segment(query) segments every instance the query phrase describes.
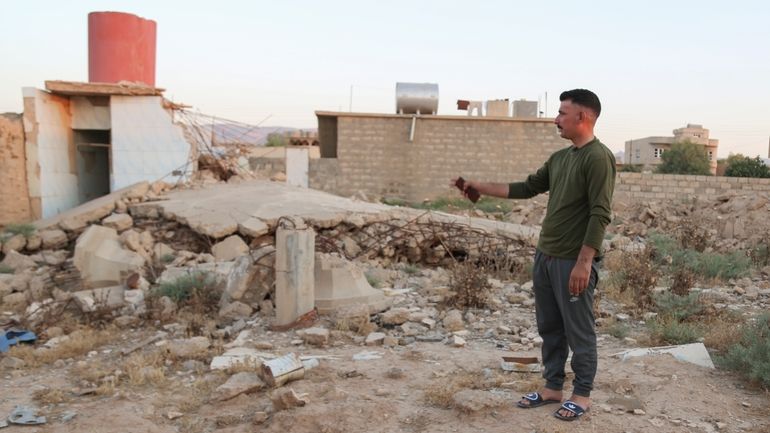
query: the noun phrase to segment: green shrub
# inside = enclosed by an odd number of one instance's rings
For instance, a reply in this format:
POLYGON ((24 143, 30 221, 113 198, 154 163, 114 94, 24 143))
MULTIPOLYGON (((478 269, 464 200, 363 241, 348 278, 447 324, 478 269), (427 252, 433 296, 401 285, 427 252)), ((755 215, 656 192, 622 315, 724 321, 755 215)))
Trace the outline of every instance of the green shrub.
POLYGON ((9 224, 4 228, 4 232, 10 235, 16 235, 20 234, 27 238, 31 236, 36 232, 36 228, 33 224, 27 223, 22 223, 20 224, 9 224))
POLYGON ((607 328, 607 333, 611 335, 616 338, 621 339, 625 338, 629 334, 630 330, 630 326, 628 324, 621 322, 614 322, 607 328))
POLYGON ((700 301, 700 293, 691 293, 684 296, 680 296, 670 292, 654 295, 654 300, 660 317, 670 318, 679 322, 686 320, 701 313, 704 309, 703 305, 700 301))
POLYGON ((671 174, 711 175, 708 156, 703 146, 689 141, 684 141, 671 144, 669 149, 661 155, 662 162, 656 169, 656 173, 671 174))
POLYGON ((643 171, 644 165, 642 164, 622 164, 619 169, 618 171, 621 172, 627 172, 640 173, 643 171))
POLYGON ((732 346, 724 357, 716 357, 717 364, 723 367, 740 373, 750 381, 760 384, 766 388, 770 388, 770 314, 765 313, 753 323, 745 328, 741 339, 732 346))
POLYGON ((210 273, 200 272, 194 272, 190 274, 181 276, 172 281, 161 283, 157 288, 154 293, 158 297, 166 296, 178 303, 192 300, 194 298, 206 299, 216 294, 216 277, 210 273))
POLYGON ((725 172, 725 177, 739 177, 762 178, 770 178, 770 169, 759 156, 752 158, 740 154, 730 155, 727 159, 727 166, 725 172))
POLYGON ((720 279, 724 280, 742 277, 750 270, 751 260, 747 255, 741 252, 734 252, 727 254, 700 252, 692 249, 682 248, 677 240, 664 234, 651 232, 647 239, 654 249, 654 259, 657 264, 663 266, 670 266, 671 273, 675 273, 679 270, 685 269, 704 279, 720 279))
POLYGON ((698 341, 703 335, 699 325, 695 323, 681 322, 672 317, 665 317, 651 320, 647 324, 653 339, 663 343, 676 345, 693 343, 698 341))

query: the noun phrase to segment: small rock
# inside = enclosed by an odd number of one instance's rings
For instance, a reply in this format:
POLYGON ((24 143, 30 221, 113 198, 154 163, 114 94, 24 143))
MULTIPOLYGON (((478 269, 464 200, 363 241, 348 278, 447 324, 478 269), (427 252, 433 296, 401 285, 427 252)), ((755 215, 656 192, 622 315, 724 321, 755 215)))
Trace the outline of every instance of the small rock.
POLYGON ((457 310, 452 310, 448 312, 443 320, 443 324, 444 328, 450 331, 458 331, 464 329, 464 324, 461 312, 457 310))
POLYGON ((464 339, 456 335, 452 337, 451 341, 451 345, 454 347, 465 347, 466 343, 464 339))
POLYGON ((254 343, 254 345, 255 349, 262 350, 273 350, 274 346, 272 343, 265 341, 258 341, 254 343))
POLYGON ((394 347, 399 345, 399 338, 392 336, 386 336, 383 341, 383 346, 388 347, 394 347))
POLYGON ((633 414, 636 415, 644 415, 647 413, 642 409, 634 409, 633 414))
POLYGON ((175 411, 171 410, 173 411, 169 411, 166 413, 166 417, 170 420, 174 420, 179 418, 183 416, 184 414, 178 411, 175 411))
POLYGON ((168 350, 172 356, 179 358, 191 358, 205 354, 210 346, 210 342, 208 338, 201 336, 185 339, 171 340, 168 345, 168 350))
POLYGON ((300 336, 305 343, 318 346, 323 346, 328 344, 330 336, 330 331, 327 329, 319 327, 313 327, 305 330, 300 333, 300 336))
POLYGON ((466 389, 457 393, 452 397, 452 401, 455 407, 460 411, 466 413, 470 413, 477 412, 486 408, 495 407, 504 404, 504 399, 493 394, 487 391, 466 389))
POLYGON ((752 405, 750 403, 743 401, 745 402, 741 402, 741 404, 743 407, 750 408, 752 405))
POLYGON ((238 301, 234 301, 220 309, 219 313, 219 317, 232 320, 236 320, 250 317, 254 310, 248 305, 242 302, 238 301))
POLYGON ((27 238, 22 234, 16 234, 5 240, 2 245, 2 249, 3 253, 7 254, 11 251, 18 251, 23 250, 27 243, 27 238))
POLYGON ((382 345, 386 336, 384 333, 378 332, 373 332, 369 334, 368 334, 365 341, 365 345, 369 346, 382 345))
POLYGON ((51 230, 44 230, 38 233, 42 241, 42 248, 47 250, 50 249, 57 249, 66 247, 68 243, 68 238, 65 232, 57 229, 51 230))
POLYGON ((374 391, 375 396, 378 396, 383 397, 388 396, 391 394, 389 390, 382 388, 380 388, 374 391))
POLYGON ((19 272, 28 269, 34 268, 38 265, 29 257, 25 255, 19 253, 14 250, 10 250, 4 254, 6 254, 5 258, 0 262, 0 266, 12 269, 15 272, 19 272))
POLYGON ((233 375, 223 384, 216 389, 214 393, 214 398, 220 401, 225 401, 233 398, 239 395, 249 393, 264 388, 265 384, 256 373, 250 372, 241 372, 233 375))
POLYGON ((305 406, 308 402, 307 398, 308 394, 297 394, 292 388, 280 388, 272 393, 270 396, 275 411, 285 410, 297 407, 305 406))
POLYGON ((41 248, 42 242, 42 238, 37 234, 32 234, 27 238, 26 249, 29 251, 36 251, 41 248))
POLYGON ((252 419, 252 423, 256 425, 262 424, 267 421, 269 417, 267 413, 263 411, 257 411, 259 412, 255 412, 252 419))
POLYGON ((133 219, 127 214, 112 214, 102 220, 102 225, 106 227, 112 228, 119 232, 121 232, 132 227, 133 223, 133 219))
POLYGON ((22 359, 10 356, 5 356, 0 362, 0 368, 7 369, 15 370, 23 368, 27 363, 22 359))
POLYGON ((408 321, 410 313, 408 309, 404 308, 393 308, 385 312, 381 313, 380 318, 383 325, 400 325, 408 321))
POLYGON ((224 240, 216 244, 212 247, 211 251, 217 262, 231 261, 243 255, 248 254, 249 248, 240 236, 236 235, 233 235, 228 237, 224 240))
POLYGON ((626 322, 630 320, 630 315, 623 313, 617 313, 615 316, 616 320, 617 320, 621 322, 626 322))

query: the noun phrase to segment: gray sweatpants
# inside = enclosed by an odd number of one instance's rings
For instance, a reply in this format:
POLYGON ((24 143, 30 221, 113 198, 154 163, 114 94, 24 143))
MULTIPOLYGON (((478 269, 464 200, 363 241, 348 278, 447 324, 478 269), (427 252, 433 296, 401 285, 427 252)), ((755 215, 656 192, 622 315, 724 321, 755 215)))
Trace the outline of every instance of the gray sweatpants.
POLYGON ((545 388, 562 391, 565 378, 565 366, 570 348, 573 353, 571 364, 575 377, 573 384, 573 394, 589 397, 597 369, 597 355, 595 325, 593 310, 594 290, 599 278, 595 264, 593 264, 588 287, 577 299, 571 302, 572 296, 569 292, 569 276, 577 260, 571 259, 564 259, 547 256, 537 249, 534 260, 533 279, 535 296, 536 316, 538 331, 543 340, 542 351, 544 370, 543 376, 546 381, 545 388))

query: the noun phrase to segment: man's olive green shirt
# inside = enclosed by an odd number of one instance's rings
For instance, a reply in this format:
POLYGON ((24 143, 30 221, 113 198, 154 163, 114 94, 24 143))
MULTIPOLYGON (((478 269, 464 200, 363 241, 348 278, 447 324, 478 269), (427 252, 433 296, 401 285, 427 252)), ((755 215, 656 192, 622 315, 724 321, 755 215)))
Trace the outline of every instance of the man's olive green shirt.
POLYGON ((592 141, 580 148, 573 146, 555 152, 537 172, 527 177, 525 182, 510 183, 508 197, 516 199, 530 198, 538 194, 549 191, 549 196, 546 216, 543 222, 537 248, 547 255, 560 258, 576 259, 583 245, 594 248, 600 257, 602 253, 602 243, 607 225, 611 218, 611 204, 616 175, 615 158, 609 149, 595 137, 592 141))

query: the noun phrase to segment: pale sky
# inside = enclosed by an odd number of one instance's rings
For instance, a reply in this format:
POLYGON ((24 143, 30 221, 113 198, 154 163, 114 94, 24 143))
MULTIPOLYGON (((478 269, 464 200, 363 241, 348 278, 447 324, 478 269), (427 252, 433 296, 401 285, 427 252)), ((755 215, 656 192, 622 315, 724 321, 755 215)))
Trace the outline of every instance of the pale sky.
POLYGON ((253 124, 267 118, 263 126, 317 127, 314 110, 348 111, 353 86, 352 111, 395 113, 395 82, 429 82, 439 84, 439 114, 466 114, 456 110, 456 100, 521 99, 547 101, 548 116, 556 114, 559 92, 580 86, 597 92, 604 107, 595 133, 613 150, 622 150, 626 140, 651 136, 671 136, 672 130, 688 123, 703 124, 719 142, 719 157, 732 153, 767 157, 770 132, 770 5, 764 1, 559 1, 538 2, 498 1, 335 1, 211 1, 27 0, 4 2, 0 16, 0 112, 22 112, 22 86, 44 87, 44 80, 88 81, 87 14, 92 11, 117 11, 133 13, 158 22, 156 85, 166 89, 166 98, 193 106, 203 113, 253 124))

